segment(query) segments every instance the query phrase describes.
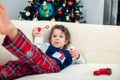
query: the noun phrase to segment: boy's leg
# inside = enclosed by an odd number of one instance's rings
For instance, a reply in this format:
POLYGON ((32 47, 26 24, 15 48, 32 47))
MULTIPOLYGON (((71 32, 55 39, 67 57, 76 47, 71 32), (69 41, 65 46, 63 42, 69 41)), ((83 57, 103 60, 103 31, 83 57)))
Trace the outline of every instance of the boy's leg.
POLYGON ((0 80, 13 80, 13 79, 21 77, 26 75, 30 75, 34 73, 33 69, 31 68, 29 64, 23 63, 23 61, 10 61, 6 64, 5 64, 4 68, 0 71, 0 80))

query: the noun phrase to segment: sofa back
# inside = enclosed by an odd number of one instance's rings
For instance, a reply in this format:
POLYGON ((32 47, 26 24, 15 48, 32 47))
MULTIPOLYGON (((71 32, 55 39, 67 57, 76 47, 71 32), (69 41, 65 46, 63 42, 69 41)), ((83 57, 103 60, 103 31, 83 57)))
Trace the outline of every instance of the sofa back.
MULTIPOLYGON (((88 24, 72 23, 63 22, 45 21, 24 21, 12 20, 15 26, 22 30, 29 39, 33 42, 33 40, 32 31, 34 27, 43 27, 47 25, 49 25, 50 28, 46 30, 42 30, 41 33, 41 37, 42 35, 45 39, 45 43, 46 42, 48 41, 48 37, 50 30, 51 27, 56 24, 61 24, 66 26, 69 30, 71 34, 71 40, 72 42, 69 47, 74 47, 79 50, 79 53, 83 55, 87 61, 87 63, 120 63, 120 27, 118 26, 99 25, 88 24)), ((0 45, 0 64, 2 64, 9 60, 14 60, 18 59, 0 45)), ((0 43, 2 43, 4 36, 0 35, 0 43)))

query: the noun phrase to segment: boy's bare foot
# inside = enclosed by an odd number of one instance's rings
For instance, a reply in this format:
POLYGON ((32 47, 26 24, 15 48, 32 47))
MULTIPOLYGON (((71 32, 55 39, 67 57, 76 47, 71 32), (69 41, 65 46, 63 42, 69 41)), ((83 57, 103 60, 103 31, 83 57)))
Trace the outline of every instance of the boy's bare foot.
POLYGON ((4 8, 2 4, 0 2, 0 34, 7 34, 8 30, 11 25, 11 23, 7 16, 4 8))

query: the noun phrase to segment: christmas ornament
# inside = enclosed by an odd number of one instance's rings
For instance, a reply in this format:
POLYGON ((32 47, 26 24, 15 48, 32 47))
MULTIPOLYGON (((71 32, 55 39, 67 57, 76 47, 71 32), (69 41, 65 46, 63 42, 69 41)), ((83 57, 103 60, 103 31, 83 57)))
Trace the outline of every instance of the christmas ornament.
POLYGON ((75 13, 79 14, 79 12, 80 11, 76 10, 75 13))
POLYGON ((33 0, 29 0, 28 2, 32 5, 34 3, 33 0))
POLYGON ((66 5, 67 4, 63 3, 62 6, 65 7, 66 5))
POLYGON ((47 2, 51 2, 53 0, 47 0, 47 2))
POLYGON ((68 5, 71 6, 73 5, 73 2, 72 1, 68 1, 68 5))
POLYGON ((30 16, 30 12, 28 11, 26 11, 25 15, 28 16, 30 16))
POLYGON ((84 6, 79 3, 82 1, 78 0, 28 0, 28 3, 31 4, 24 8, 25 11, 21 12, 20 13, 19 19, 22 20, 34 20, 32 21, 45 20, 59 21, 70 22, 78 22, 82 23, 87 21, 84 20, 83 11, 82 13, 83 7, 84 6))
POLYGON ((75 15, 73 14, 71 14, 70 18, 71 16, 71 19, 75 18, 75 15))
POLYGON ((66 16, 66 20, 68 21, 69 20, 69 16, 66 16))
POLYGON ((62 15, 63 14, 62 10, 58 10, 57 14, 58 12, 58 15, 62 15))
POLYGON ((40 11, 38 11, 41 16, 44 17, 48 17, 52 16, 54 12, 53 5, 51 3, 45 2, 41 5, 40 4, 39 10, 40 11))
POLYGON ((67 12, 69 12, 68 8, 66 11, 67 12))

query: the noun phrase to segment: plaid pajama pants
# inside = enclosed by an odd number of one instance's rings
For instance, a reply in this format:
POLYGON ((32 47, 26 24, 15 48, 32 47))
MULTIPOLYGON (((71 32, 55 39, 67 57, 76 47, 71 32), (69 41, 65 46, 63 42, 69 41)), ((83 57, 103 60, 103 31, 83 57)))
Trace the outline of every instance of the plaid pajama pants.
POLYGON ((9 80, 23 76, 28 75, 35 74, 50 73, 59 72, 60 70, 59 66, 58 65, 55 60, 52 59, 44 53, 42 53, 42 51, 36 46, 31 43, 30 40, 28 40, 26 36, 19 30, 18 29, 18 34, 15 40, 13 41, 10 40, 8 36, 6 36, 2 45, 14 55, 18 57, 20 59, 16 61, 10 61, 6 63, 3 67, 3 68, 0 72, 0 80, 9 80))

